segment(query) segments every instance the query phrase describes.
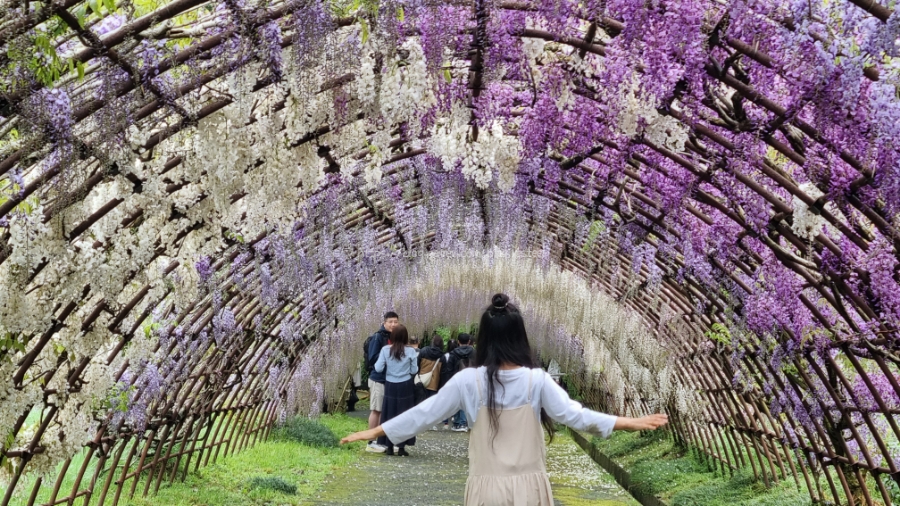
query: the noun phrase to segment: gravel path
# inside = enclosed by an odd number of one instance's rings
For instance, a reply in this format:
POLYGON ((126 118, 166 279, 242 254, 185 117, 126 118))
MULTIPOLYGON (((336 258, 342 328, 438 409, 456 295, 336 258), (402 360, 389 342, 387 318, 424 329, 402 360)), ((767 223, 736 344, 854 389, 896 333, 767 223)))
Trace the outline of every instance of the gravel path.
MULTIPOLYGON (((364 453, 356 464, 338 471, 327 480, 320 495, 309 502, 308 506, 456 506, 462 503, 468 466, 468 434, 441 430, 427 432, 418 438, 418 444, 408 448, 411 457, 400 457, 369 453, 364 453)), ((638 505, 613 479, 598 466, 565 434, 558 434, 548 450, 548 469, 553 487, 556 506, 634 506, 638 505)), ((367 415, 357 412, 357 416, 367 415)))

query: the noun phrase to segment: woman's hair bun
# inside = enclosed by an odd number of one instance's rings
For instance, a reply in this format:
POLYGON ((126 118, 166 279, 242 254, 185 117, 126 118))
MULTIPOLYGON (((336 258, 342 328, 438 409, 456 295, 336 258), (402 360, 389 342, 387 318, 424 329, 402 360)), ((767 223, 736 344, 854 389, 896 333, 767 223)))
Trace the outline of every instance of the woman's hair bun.
POLYGON ((491 302, 492 307, 496 309, 502 309, 506 308, 506 307, 509 302, 509 298, 506 294, 498 293, 493 296, 491 302))

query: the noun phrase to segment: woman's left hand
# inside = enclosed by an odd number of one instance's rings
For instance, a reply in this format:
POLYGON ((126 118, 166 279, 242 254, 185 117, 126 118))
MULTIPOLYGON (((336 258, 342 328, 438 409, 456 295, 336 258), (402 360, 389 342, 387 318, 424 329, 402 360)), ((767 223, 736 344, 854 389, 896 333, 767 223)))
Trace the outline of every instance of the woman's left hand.
POLYGON ((364 441, 373 440, 385 434, 380 425, 376 428, 358 432, 349 435, 341 439, 340 444, 346 444, 358 441, 364 441))
POLYGON ((639 431, 650 430, 655 430, 669 423, 667 414, 653 414, 639 418, 617 417, 613 430, 639 431))

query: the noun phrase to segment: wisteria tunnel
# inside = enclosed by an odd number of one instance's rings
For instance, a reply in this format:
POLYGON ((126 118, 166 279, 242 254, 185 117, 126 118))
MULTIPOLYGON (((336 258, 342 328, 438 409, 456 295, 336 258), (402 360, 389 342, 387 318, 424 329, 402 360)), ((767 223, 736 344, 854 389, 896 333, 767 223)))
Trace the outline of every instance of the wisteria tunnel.
POLYGON ((760 484, 794 481, 815 504, 886 505, 900 499, 900 10, 887 0, 2 0, 0 21, 0 504, 116 504, 262 441, 284 417, 335 409, 360 358, 360 347, 386 309, 396 309, 415 333, 443 322, 475 322, 493 292, 504 290, 520 303, 542 360, 560 362, 592 408, 620 415, 669 414, 668 436, 703 453, 721 470, 750 469, 760 484))

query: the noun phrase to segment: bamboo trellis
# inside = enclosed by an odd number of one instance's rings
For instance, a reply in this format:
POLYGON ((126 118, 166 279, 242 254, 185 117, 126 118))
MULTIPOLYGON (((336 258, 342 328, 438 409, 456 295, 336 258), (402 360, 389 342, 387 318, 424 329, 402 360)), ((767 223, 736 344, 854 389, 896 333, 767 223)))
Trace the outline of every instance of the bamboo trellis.
MULTIPOLYGON (((708 406, 702 420, 672 420, 674 437, 701 450, 724 473, 748 466, 764 484, 788 478, 805 484, 814 500, 856 504, 855 491, 862 490, 865 504, 890 503, 889 481, 900 484, 900 475, 889 440, 900 440, 896 414, 881 397, 874 395, 875 411, 857 404, 844 371, 853 371, 874 391, 864 362, 884 373, 897 393, 896 329, 882 325, 883 341, 841 336, 831 344, 837 354, 822 366, 806 352, 794 361, 798 374, 764 394, 759 385, 741 392, 732 386, 735 369, 728 357, 741 350, 741 365, 759 377, 778 376, 761 356, 762 341, 737 351, 727 346, 708 350, 706 333, 728 319, 729 302, 688 277, 682 283, 666 277, 658 295, 636 289, 650 277, 646 266, 627 284, 612 281, 630 270, 630 259, 609 244, 586 253, 572 247, 573 223, 558 210, 568 205, 572 210, 607 208, 623 216, 642 215, 651 225, 635 221, 647 231, 649 241, 665 242, 672 233, 662 222, 662 206, 637 187, 645 173, 660 169, 637 153, 612 187, 647 206, 625 209, 620 198, 583 199, 579 174, 559 184, 557 192, 531 188, 533 194, 561 203, 552 213, 554 259, 563 267, 577 272, 639 314, 660 337, 676 341, 679 381, 700 391, 708 406), (813 390, 824 384, 828 397, 804 397, 807 408, 820 407, 823 418, 804 425, 786 411, 777 417, 770 413, 767 396, 813 390), (876 442, 873 448, 849 422, 859 413, 876 442), (892 434, 880 434, 870 414, 886 417, 892 434), (796 433, 797 442, 790 442, 783 431, 786 424, 796 433), (865 457, 856 460, 847 444, 853 442, 865 457), (701 315, 695 309, 698 299, 711 308, 701 315), (669 311, 679 316, 666 325, 662 314, 669 311)), ((277 349, 289 359, 288 370, 295 371, 309 341, 286 347, 272 337, 287 312, 313 302, 289 301, 279 308, 268 308, 249 295, 236 290, 227 303, 246 332, 241 345, 222 353, 210 341, 186 358, 191 372, 165 404, 153 405, 146 431, 107 433, 103 426, 85 450, 87 455, 77 472, 64 462, 54 483, 38 479, 27 494, 31 506, 43 486, 54 488, 46 504, 117 503, 123 496, 156 491, 164 480, 184 479, 186 473, 265 439, 272 428, 280 399, 266 397, 266 352, 277 349), (77 473, 72 489, 62 490, 63 477, 77 473)), ((141 33, 166 31, 165 22, 207 3, 200 0, 176 0, 102 37, 82 26, 71 12, 80 2, 67 0, 0 25, 0 45, 12 41, 52 16, 58 16, 87 47, 72 58, 87 65, 101 61, 120 67, 128 76, 106 97, 78 96, 73 118, 77 125, 139 89, 149 91, 130 119, 138 125, 163 118, 169 122, 139 147, 146 153, 232 103, 232 98, 208 95, 193 113, 185 109, 130 64, 127 44, 141 33)), ((103 313, 113 315, 108 328, 121 339, 107 360, 111 363, 156 308, 165 309, 165 298, 148 302, 149 283, 125 304, 101 301, 82 322, 70 321, 77 303, 60 304, 50 330, 32 338, 10 381, 15 388, 57 372, 30 370, 55 333, 67 325, 89 330, 103 313)), ((302 5, 285 1, 247 15, 241 23, 178 51, 175 57, 157 62, 149 74, 161 75, 223 45, 231 36, 290 15, 302 5)), ((340 221, 348 228, 372 227, 380 243, 433 242, 434 236, 416 237, 379 211, 373 193, 352 201, 356 208, 340 221)), ((768 227, 799 249, 835 250, 839 247, 822 234, 807 245, 788 225, 791 205, 744 174, 734 176, 774 207, 768 227)), ((736 77, 709 65, 706 71, 731 91, 794 126, 815 143, 824 138, 819 131, 736 77)), ((877 321, 877 311, 839 279, 827 284, 817 280, 794 258, 784 255, 779 260, 802 277, 825 299, 877 321)), ((859 198, 858 191, 873 181, 872 171, 839 147, 837 155, 860 173, 844 198, 898 248, 900 236, 882 209, 871 208, 859 198)), ((596 40, 598 26, 613 37, 624 28, 618 20, 584 20, 588 28, 581 37, 525 28, 515 36, 542 39, 605 57, 604 44, 596 40)), ((824 200, 810 197, 775 167, 764 164, 759 168, 788 194, 821 211, 822 217, 854 244, 866 246, 865 235, 824 210, 824 200)), ((33 456, 42 452, 41 440, 58 411, 51 404, 28 446, 6 450, 4 459, 18 464, 0 505, 8 505, 33 456)), ((486 2, 474 1, 473 42, 467 54, 472 104, 482 87, 486 2)), ((5 216, 32 195, 39 195, 63 176, 58 162, 0 205, 0 215, 5 216)), ((713 209, 740 225, 749 237, 758 235, 741 216, 698 189, 687 209, 704 222, 713 223, 702 209, 713 209)), ((189 305, 173 320, 197 333, 211 326, 214 305, 209 297, 189 305)), ((411 148, 400 132, 393 132, 387 175, 406 170, 404 163, 426 152, 411 148)), ((175 95, 185 98, 237 70, 237 66, 224 66, 179 85, 175 95)), ((43 157, 40 145, 28 145, 0 159, 0 173, 7 173, 43 157)), ((613 411, 601 378, 574 375, 592 405, 613 411)), ((772 58, 745 41, 727 37, 720 44, 762 65, 771 66, 772 58)), ((109 159, 96 149, 97 140, 73 138, 84 167, 105 165, 109 159)), ((122 202, 115 198, 67 231, 69 242, 74 241, 122 202)), ((706 172, 687 158, 642 138, 634 140, 701 177, 706 172)), ((259 236, 241 246, 231 238, 212 268, 221 270, 265 236, 259 236)), ((601 150, 625 148, 609 142, 579 157, 562 162, 563 169, 571 170, 586 162, 608 163, 601 150)), ((71 194, 82 196, 117 174, 95 167, 71 194)), ((707 126, 687 124, 693 137, 733 151, 735 146, 707 126)), ((761 139, 774 151, 802 166, 805 156, 769 134, 761 139)), ((0 109, 20 115, 30 93, 0 95, 0 109)), ((852 2, 884 22, 892 11, 871 2, 852 2)), ((78 390, 87 361, 70 365, 69 389, 78 390)), ((330 310, 339 302, 320 277, 315 288, 330 310)), ((326 125, 295 140, 294 146, 315 142, 333 129, 326 125)), ((624 407, 627 413, 648 413, 652 408, 632 394, 624 407)), ((347 85, 356 78, 351 72, 324 83, 321 93, 347 85)), ((503 1, 489 8, 524 11, 535 10, 528 2, 503 1)), ((250 87, 262 97, 278 79, 268 74, 250 87)), ((59 216, 65 207, 62 202, 45 210, 45 223, 59 216)), ((120 231, 140 225, 140 211, 122 221, 120 231)), ((196 224, 180 228, 172 245, 185 240, 196 224)), ((171 171, 185 160, 175 155, 165 163, 163 172, 171 171)), ((744 266, 750 274, 759 260, 748 250, 744 266)), ((741 288, 743 282, 719 264, 716 269, 741 288)), ((249 265, 243 272, 249 283, 258 283, 257 273, 249 265)), ((678 267, 661 258, 654 259, 666 273, 678 267)), ((335 19, 331 30, 355 23, 355 19, 335 19)), ((15 435, 27 420, 25 411, 10 430, 15 435)), ((593 100, 593 91, 579 86, 576 93, 593 100)), ((802 296, 800 302, 817 315, 814 302, 802 296)), ((152 261, 169 253, 161 242, 152 261)), ((424 203, 421 188, 408 205, 424 203)), ((292 46, 297 35, 287 34, 281 45, 292 46)), ((182 188, 175 181, 165 189, 170 195, 182 188)), ((329 324, 328 313, 317 314, 321 326, 329 324)), ((144 182, 130 173, 126 177, 139 188, 144 182)), ((0 248, 0 262, 10 255, 9 246, 0 248)), ((704 149, 695 142, 687 148, 700 155, 704 149)), ((865 77, 877 81, 877 72, 867 70, 865 77)), ((165 270, 167 275, 180 266, 175 261, 165 270)), ((828 329, 832 325, 819 314, 820 323, 828 329)), ((231 201, 238 202, 246 194, 236 193, 231 201)), ((139 276, 139 269, 129 273, 130 280, 139 276)), ((10 239, 8 232, 0 241, 6 246, 10 239)), ((681 121, 677 110, 666 112, 681 121)), ((54 392, 44 391, 45 403, 54 392)))

